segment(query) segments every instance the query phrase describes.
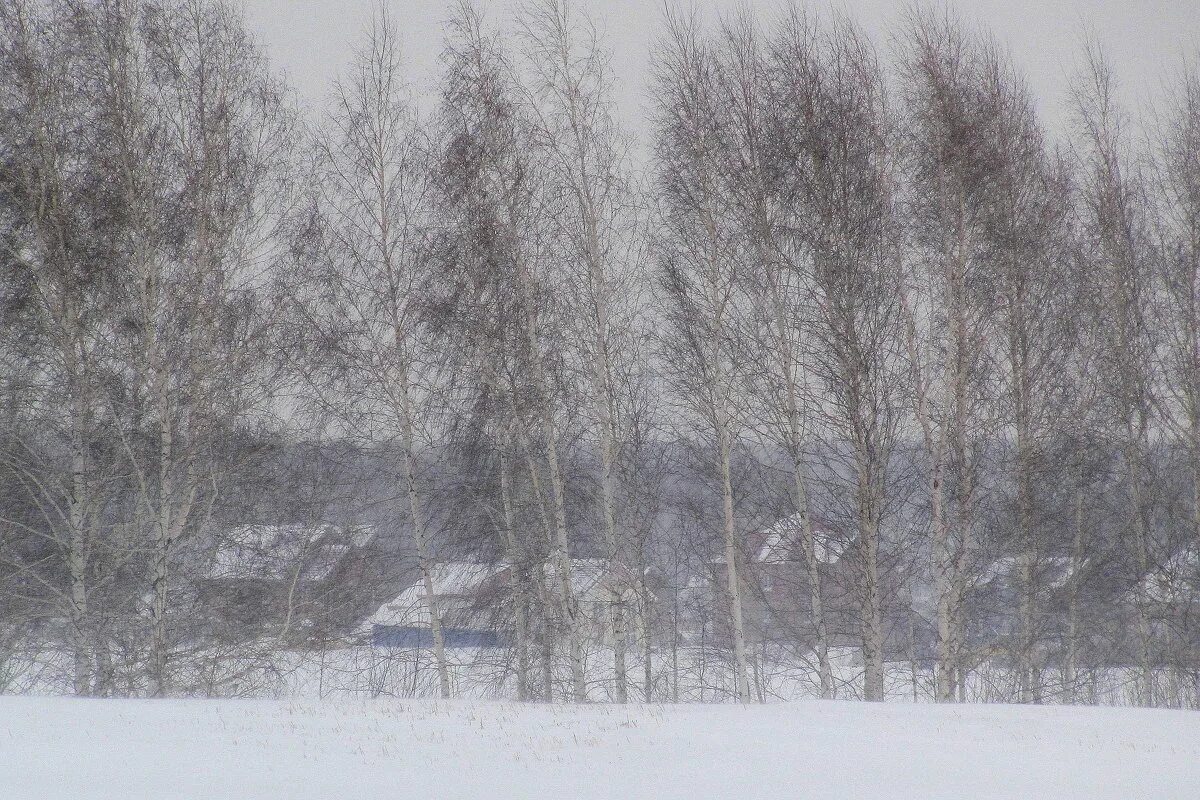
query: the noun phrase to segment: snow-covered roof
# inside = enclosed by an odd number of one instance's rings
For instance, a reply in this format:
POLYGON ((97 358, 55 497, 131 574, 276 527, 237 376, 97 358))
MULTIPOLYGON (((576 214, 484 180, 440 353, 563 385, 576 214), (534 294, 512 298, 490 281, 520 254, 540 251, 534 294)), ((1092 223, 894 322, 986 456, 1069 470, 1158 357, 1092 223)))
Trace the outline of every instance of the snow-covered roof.
MULTIPOLYGON (((603 559, 589 558, 571 559, 571 571, 572 587, 579 603, 608 603, 612 601, 612 582, 609 575, 607 561, 603 559)), ((633 572, 627 572, 615 577, 620 584, 620 589, 628 596, 641 582, 633 572)), ((552 562, 548 562, 543 569, 547 585, 557 586, 558 571, 552 562)))
MULTIPOLYGON (((438 562, 430 566, 430 576, 435 597, 439 600, 454 598, 466 598, 474 596, 484 584, 508 566, 502 562, 487 563, 469 562, 438 562)), ((417 580, 392 600, 380 606, 367 621, 369 625, 385 625, 404 626, 427 625, 431 622, 425 599, 425 588, 423 577, 418 576, 417 580)))
MULTIPOLYGON (((474 593, 485 580, 496 574, 507 565, 501 562, 491 563, 459 562, 437 562, 430 567, 430 575, 434 594, 438 596, 466 596, 474 593)), ((415 591, 419 596, 424 597, 424 589, 423 580, 406 590, 406 594, 415 591)))
POLYGON ((318 581, 329 576, 337 564, 351 549, 363 547, 371 541, 374 531, 370 526, 341 527, 329 524, 308 525, 293 524, 289 525, 245 525, 234 527, 222 535, 207 575, 213 579, 252 579, 291 580, 298 572, 301 580, 318 581))
MULTIPOLYGON (((605 562, 599 559, 571 559, 571 575, 572 587, 578 601, 583 602, 595 601, 602 592, 605 570, 605 562)), ((559 583, 559 571, 556 564, 552 562, 546 562, 543 567, 544 580, 548 586, 558 587, 559 583)))
MULTIPOLYGON (((467 613, 465 606, 471 604, 509 568, 506 562, 481 563, 475 562, 438 562, 430 567, 434 594, 442 613, 467 613)), ((425 585, 419 576, 416 581, 392 600, 380 606, 366 622, 368 627, 374 625, 405 626, 426 626, 430 624, 430 615, 425 599, 425 585)), ((571 559, 572 589, 579 603, 585 605, 609 603, 612 599, 607 563, 604 559, 571 559)), ((554 592, 558 587, 558 569, 549 561, 543 568, 543 581, 554 592)), ((629 573, 620 586, 628 595, 639 583, 635 576, 629 573)))
MULTIPOLYGON (((777 521, 763 532, 756 554, 756 560, 761 563, 782 563, 796 560, 802 556, 800 545, 802 526, 800 515, 794 514, 777 521)), ((849 543, 839 536, 832 528, 814 519, 811 523, 814 540, 814 552, 818 561, 827 564, 835 563, 841 556, 849 543)))
MULTIPOLYGON (((1038 557, 1035 568, 1049 588, 1055 589, 1064 587, 1074 574, 1075 568, 1074 560, 1068 556, 1044 555, 1038 557)), ((1000 579, 1011 582, 1015 580, 1023 562, 1023 556, 1007 555, 995 559, 988 563, 977 578, 977 583, 982 585, 1000 579)))
POLYGON ((1067 585, 1075 575, 1077 564, 1075 559, 1063 556, 1054 556, 1042 559, 1043 562, 1049 561, 1054 569, 1048 580, 1049 588, 1058 589, 1067 585))

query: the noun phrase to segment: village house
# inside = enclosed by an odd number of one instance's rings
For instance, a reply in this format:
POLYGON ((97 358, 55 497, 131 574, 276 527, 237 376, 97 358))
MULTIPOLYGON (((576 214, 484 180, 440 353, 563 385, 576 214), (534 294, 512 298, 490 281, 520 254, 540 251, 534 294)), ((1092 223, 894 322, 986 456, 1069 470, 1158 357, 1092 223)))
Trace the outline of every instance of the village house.
MULTIPOLYGON (((505 561, 488 562, 438 562, 429 567, 435 604, 438 610, 445 646, 453 648, 494 648, 512 644, 512 566, 505 561)), ((604 559, 575 558, 571 561, 573 589, 585 630, 592 641, 610 644, 613 603, 619 598, 628 610, 631 634, 636 633, 636 622, 640 617, 635 606, 647 595, 639 579, 631 574, 612 576, 604 559)), ((429 648, 433 645, 431 619, 423 578, 417 573, 412 583, 393 599, 381 605, 364 623, 361 630, 376 648, 429 648)), ((554 597, 559 585, 557 571, 547 563, 541 572, 545 594, 554 597)))

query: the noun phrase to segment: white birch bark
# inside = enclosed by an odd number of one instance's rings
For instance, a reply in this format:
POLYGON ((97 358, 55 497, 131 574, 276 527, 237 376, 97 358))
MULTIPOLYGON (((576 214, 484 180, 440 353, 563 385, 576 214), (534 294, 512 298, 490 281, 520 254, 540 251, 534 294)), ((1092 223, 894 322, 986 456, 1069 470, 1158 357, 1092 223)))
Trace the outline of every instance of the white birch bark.
POLYGON ((1068 581, 1067 625, 1063 674, 1066 703, 1078 703, 1079 691, 1077 669, 1080 641, 1080 625, 1079 612, 1080 590, 1082 586, 1085 552, 1084 509, 1084 495, 1082 468, 1075 491, 1072 542, 1070 561, 1071 571, 1068 581))
POLYGON ((577 20, 569 4, 546 0, 523 7, 519 20, 533 77, 530 104, 547 143, 551 178, 570 199, 569 212, 563 223, 566 249, 572 262, 570 283, 576 286, 572 300, 582 333, 582 350, 589 380, 590 402, 598 427, 600 465, 601 517, 613 640, 615 701, 627 702, 626 633, 624 627, 627 571, 623 555, 626 548, 616 522, 618 433, 614 416, 616 401, 613 316, 619 286, 612 260, 622 252, 618 239, 629 234, 614 227, 632 221, 621 205, 625 191, 622 159, 615 125, 606 107, 609 90, 605 58, 594 32, 577 20))
POLYGON ((508 450, 512 438, 507 436, 500 446, 499 459, 499 469, 503 532, 511 573, 509 582, 513 605, 516 655, 517 699, 523 703, 530 699, 529 639, 527 613, 529 608, 528 593, 527 557, 517 540, 512 496, 511 473, 508 450))

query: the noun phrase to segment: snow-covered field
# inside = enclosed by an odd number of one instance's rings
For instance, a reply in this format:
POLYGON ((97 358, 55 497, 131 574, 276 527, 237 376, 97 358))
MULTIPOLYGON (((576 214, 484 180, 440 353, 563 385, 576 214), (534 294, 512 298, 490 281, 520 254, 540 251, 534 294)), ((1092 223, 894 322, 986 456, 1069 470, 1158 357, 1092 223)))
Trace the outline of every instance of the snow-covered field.
POLYGON ((1200 797, 1200 713, 1156 710, 1062 707, 882 705, 815 701, 747 707, 723 706, 520 706, 502 703, 401 700, 314 702, 250 700, 81 700, 61 698, 0 697, 0 795, 7 800, 184 800, 334 800, 412 798, 526 798, 531 800, 713 798, 883 798, 903 800, 1007 798, 1113 799, 1200 797))

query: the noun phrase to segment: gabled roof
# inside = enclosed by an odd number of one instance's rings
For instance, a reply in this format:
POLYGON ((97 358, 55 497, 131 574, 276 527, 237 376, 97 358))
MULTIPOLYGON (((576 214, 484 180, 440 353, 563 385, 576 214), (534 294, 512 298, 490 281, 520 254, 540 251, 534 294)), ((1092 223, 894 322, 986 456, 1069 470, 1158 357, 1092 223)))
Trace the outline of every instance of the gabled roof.
MULTIPOLYGON (((641 585, 642 581, 635 572, 627 569, 616 575, 609 575, 607 560, 603 559, 587 558, 576 558, 571 560, 572 587, 577 600, 582 603, 608 603, 612 601, 614 583, 626 598, 641 585)), ((544 575, 548 585, 557 585, 558 571, 552 562, 547 562, 544 567, 544 575)))
MULTIPOLYGON (((801 543, 802 528, 800 514, 796 514, 780 519, 764 530, 751 535, 750 540, 755 561, 759 563, 782 563, 792 561, 805 561, 801 543)), ((811 522, 814 539, 814 550, 817 561, 826 564, 836 563, 850 543, 826 523, 814 518, 811 522)))
MULTIPOLYGON (((503 562, 484 563, 474 562, 438 562, 430 565, 430 575, 436 599, 473 598, 485 584, 508 566, 503 562)), ((417 580, 394 599, 382 605, 367 621, 368 625, 414 626, 430 624, 430 616, 425 600, 425 585, 422 577, 418 575, 417 580)))
MULTIPOLYGON (((435 597, 442 612, 465 612, 465 608, 486 599, 493 590, 505 591, 509 567, 507 562, 498 561, 489 563, 469 562, 437 562, 430 567, 435 597)), ((409 626, 426 626, 430 624, 430 617, 425 598, 425 586, 419 575, 417 580, 394 599, 384 604, 366 621, 366 625, 409 626)), ((577 601, 582 604, 604 604, 612 601, 612 584, 605 559, 571 559, 572 587, 577 601)), ((616 578, 619 587, 627 596, 641 584, 636 575, 631 572, 616 578)), ((542 578, 546 586, 558 588, 558 571, 551 562, 543 565, 542 578)))
MULTIPOLYGON (((1052 589, 1058 589, 1066 586, 1074 574, 1076 566, 1073 559, 1067 556, 1045 555, 1038 557, 1034 567, 1039 576, 1039 580, 1052 589)), ((1023 557, 1015 555, 1007 555, 991 560, 976 578, 976 585, 983 585, 995 582, 1000 582, 1010 585, 1016 584, 1023 557)))
MULTIPOLYGON (((434 594, 439 597, 462 596, 472 596, 483 583, 507 566, 504 562, 485 563, 471 562, 438 562, 430 565, 430 577, 434 594)), ((424 587, 423 580, 419 580, 416 584, 408 589, 402 596, 414 594, 419 597, 424 598, 424 587)))

